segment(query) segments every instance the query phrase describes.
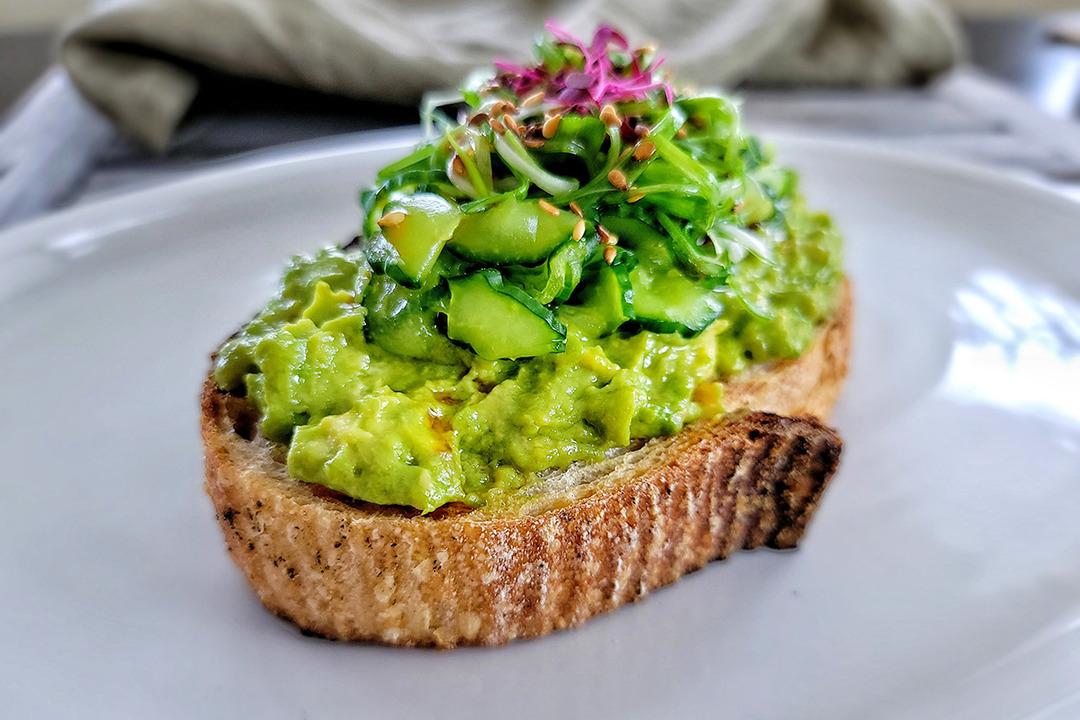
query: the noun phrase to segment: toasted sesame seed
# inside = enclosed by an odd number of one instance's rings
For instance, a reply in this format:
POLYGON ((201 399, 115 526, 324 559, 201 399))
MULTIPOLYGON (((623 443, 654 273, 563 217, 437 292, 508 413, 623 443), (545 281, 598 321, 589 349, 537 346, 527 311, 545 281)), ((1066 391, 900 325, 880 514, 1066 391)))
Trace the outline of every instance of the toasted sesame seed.
POLYGON ((550 139, 556 135, 561 121, 561 114, 556 114, 548 117, 544 122, 542 128, 542 134, 545 139, 550 139))
POLYGON ((634 131, 637 136, 641 138, 647 137, 650 134, 651 130, 649 126, 644 124, 639 124, 634 127, 634 131))
POLYGON ((686 137, 688 133, 687 129, 684 125, 679 128, 675 135, 677 138, 681 139, 686 137))
POLYGON ((479 112, 472 115, 469 119, 469 124, 473 126, 478 126, 489 120, 489 115, 483 112, 479 112))
POLYGON ((459 155, 455 155, 451 163, 453 172, 459 176, 464 176, 466 173, 466 168, 463 161, 459 155))
POLYGON ((560 215, 561 213, 560 209, 546 200, 542 199, 537 202, 539 207, 539 208, 548 214, 556 217, 560 215))
POLYGON ((504 134, 506 131, 506 129, 502 122, 497 119, 493 117, 489 121, 490 126, 494 132, 500 135, 504 134))
POLYGON ((512 102, 505 100, 498 100, 490 106, 489 111, 494 118, 507 113, 512 113, 516 112, 517 108, 512 102))
POLYGON ((502 120, 505 124, 507 128, 517 135, 522 137, 524 131, 519 122, 511 115, 508 114, 503 116, 502 120))
POLYGON ((583 212, 579 205, 574 201, 569 202, 569 207, 572 212, 580 217, 583 217, 583 212))
POLYGON ((607 176, 611 185, 620 190, 626 190, 628 186, 628 182, 624 173, 616 168, 610 171, 607 176))
POLYGON ((603 257, 606 263, 611 264, 613 263, 616 256, 616 248, 610 245, 604 248, 603 257))
POLYGON ((521 102, 522 107, 534 107, 541 104, 544 100, 545 94, 541 89, 525 97, 521 102))
POLYGON ((604 124, 610 126, 618 126, 622 124, 622 119, 619 115, 614 106, 610 104, 605 104, 601 110, 599 117, 604 124))
POLYGON ((597 225, 597 230, 602 244, 614 246, 618 244, 618 237, 601 225, 597 225))
POLYGON ((399 225, 406 217, 406 213, 401 211, 392 211, 381 217, 377 222, 380 227, 385 228, 393 227, 399 225))
POLYGON ((576 241, 581 241, 584 236, 586 229, 586 224, 584 219, 579 219, 572 229, 572 238, 576 241))
POLYGON ((635 203, 642 199, 646 194, 642 192, 637 192, 632 194, 627 198, 627 202, 631 204, 635 203))
POLYGON ((524 145, 528 148, 536 149, 540 148, 544 146, 545 142, 542 138, 529 138, 527 137, 522 140, 523 145, 524 145))
POLYGON ((637 161, 643 161, 649 158, 654 154, 656 149, 655 145, 656 144, 649 140, 642 140, 636 146, 633 153, 633 158, 637 161))

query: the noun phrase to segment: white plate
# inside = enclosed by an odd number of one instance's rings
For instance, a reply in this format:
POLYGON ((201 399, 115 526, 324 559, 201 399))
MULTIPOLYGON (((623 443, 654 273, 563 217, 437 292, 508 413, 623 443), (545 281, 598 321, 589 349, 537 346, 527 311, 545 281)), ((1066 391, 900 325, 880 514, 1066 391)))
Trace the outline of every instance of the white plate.
POLYGON ((67 212, 0 234, 0 369, 4 479, 0 533, 0 714, 8 717, 291 718, 332 716, 478 718, 613 716, 773 718, 1080 718, 1080 206, 1041 190, 978 170, 832 143, 781 137, 783 154, 802 171, 813 201, 832 210, 849 239, 848 265, 857 285, 855 365, 835 421, 847 441, 843 464, 801 549, 791 553, 753 552, 713 565, 642 601, 570 631, 504 648, 444 652, 391 649, 308 638, 264 611, 228 558, 203 490, 195 395, 211 348, 262 303, 288 253, 346 239, 357 224, 356 189, 401 149, 401 135, 290 160, 242 166, 67 212))

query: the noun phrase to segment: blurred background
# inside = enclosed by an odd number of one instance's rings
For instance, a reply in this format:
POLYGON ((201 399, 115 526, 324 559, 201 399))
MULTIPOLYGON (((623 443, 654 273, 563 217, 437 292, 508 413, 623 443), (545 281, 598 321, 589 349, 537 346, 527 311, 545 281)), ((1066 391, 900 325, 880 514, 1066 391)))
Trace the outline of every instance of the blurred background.
MULTIPOLYGON (((0 1, 0 227, 89 200, 177 178, 238 157, 295 152, 316 143, 354 142, 359 134, 417 122, 416 97, 427 87, 447 87, 471 64, 499 49, 522 47, 522 37, 539 29, 540 19, 565 7, 551 1, 505 7, 493 2, 439 4, 328 0, 288 3, 252 0, 137 0, 96 4, 87 0, 0 1), (312 20, 311 6, 338 16, 312 20)), ((626 6, 631 38, 657 35, 676 68, 700 83, 722 85, 743 97, 748 121, 758 131, 777 129, 893 145, 993 165, 1080 196, 1080 3, 1054 0, 780 0, 769 3, 720 2, 724 15, 719 36, 687 35, 687 28, 714 19, 699 1, 674 3, 668 17, 655 20, 635 2, 581 3, 602 16, 614 5, 626 6), (765 26, 752 7, 774 13, 765 26), (772 50, 762 38, 775 27, 772 50)))

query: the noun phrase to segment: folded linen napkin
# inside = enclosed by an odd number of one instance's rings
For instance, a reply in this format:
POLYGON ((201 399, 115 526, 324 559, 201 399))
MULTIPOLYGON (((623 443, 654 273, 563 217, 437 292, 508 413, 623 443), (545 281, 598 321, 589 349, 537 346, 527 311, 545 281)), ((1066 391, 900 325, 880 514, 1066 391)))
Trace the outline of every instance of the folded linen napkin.
POLYGON ((959 38, 948 12, 934 0, 561 0, 201 0, 122 0, 104 4, 70 31, 61 44, 61 60, 80 91, 122 129, 156 150, 163 151, 199 90, 200 74, 210 71, 353 97, 414 103, 425 90, 454 87, 468 71, 495 58, 522 59, 545 19, 552 18, 585 35, 600 21, 612 22, 635 40, 654 40, 681 81, 728 86, 747 80, 775 83, 894 84, 928 77, 949 67, 959 56, 959 38))

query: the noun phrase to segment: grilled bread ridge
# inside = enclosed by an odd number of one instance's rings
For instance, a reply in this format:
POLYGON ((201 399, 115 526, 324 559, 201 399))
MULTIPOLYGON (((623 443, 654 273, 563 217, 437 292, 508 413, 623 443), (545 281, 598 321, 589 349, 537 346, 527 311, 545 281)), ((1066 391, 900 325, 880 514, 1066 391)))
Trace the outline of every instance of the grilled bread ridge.
MULTIPOLYGON (((267 608, 313 633, 336 639, 364 639, 400 645, 493 645, 574 626, 599 613, 618 607, 736 550, 765 546, 789 549, 798 542, 839 459, 841 444, 835 433, 816 420, 749 411, 697 424, 599 463, 575 467, 548 477, 515 506, 461 511, 446 508, 426 516, 398 508, 351 502, 289 478, 281 461, 282 447, 249 435, 250 423, 241 403, 219 391, 208 378, 202 394, 202 432, 206 450, 206 484, 230 552, 267 608)), ((799 358, 740 378, 727 389, 733 405, 825 415, 834 401, 845 371, 850 329, 850 296, 846 289, 840 313, 809 351, 799 358)))

